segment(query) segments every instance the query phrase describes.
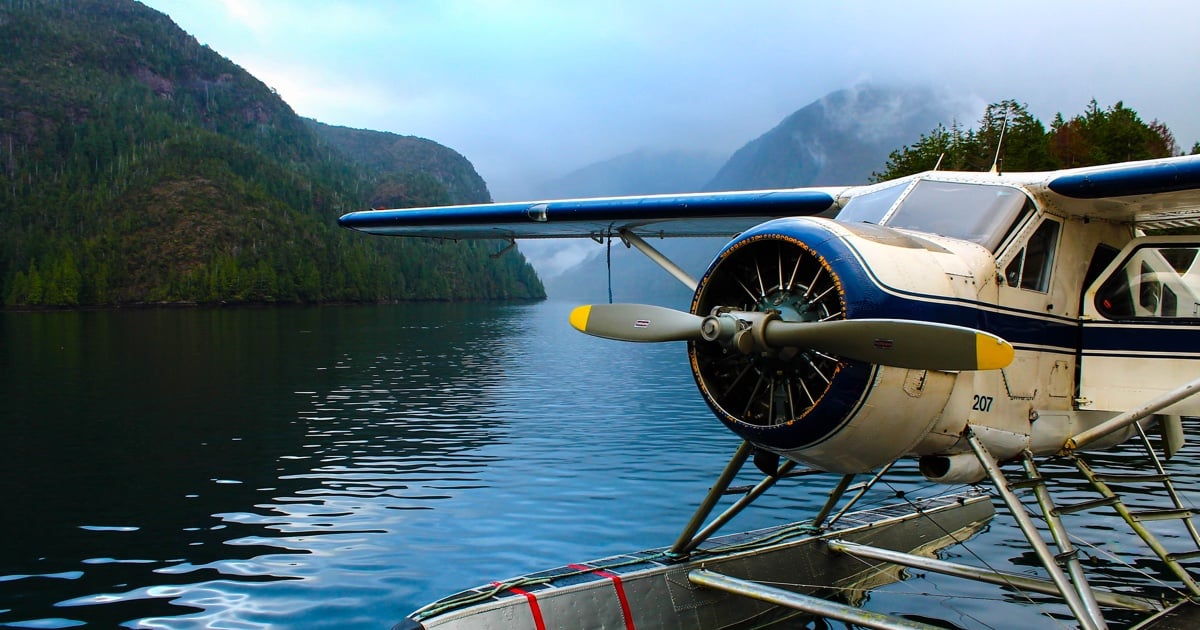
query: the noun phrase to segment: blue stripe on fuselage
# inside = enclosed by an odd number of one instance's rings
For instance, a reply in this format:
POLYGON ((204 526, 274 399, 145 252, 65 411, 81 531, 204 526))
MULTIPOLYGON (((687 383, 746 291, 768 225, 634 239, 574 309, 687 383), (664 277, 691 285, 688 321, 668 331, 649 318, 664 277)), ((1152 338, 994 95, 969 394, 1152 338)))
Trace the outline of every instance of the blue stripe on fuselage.
MULTIPOLYGON (((1018 349, 1073 355, 1081 347, 1084 355, 1103 354, 1107 356, 1144 356, 1148 358, 1170 358, 1195 359, 1200 351, 1200 326, 1196 320, 1181 321, 1159 320, 1152 322, 1087 322, 1082 331, 1079 320, 954 297, 924 294, 893 288, 884 284, 867 265, 865 259, 850 242, 840 239, 827 239, 823 248, 841 248, 854 257, 859 270, 853 295, 848 283, 848 318, 887 317, 946 323, 975 328, 1001 336, 1018 349)), ((839 266, 845 280, 851 273, 839 266)))
POLYGON ((933 295, 898 289, 885 285, 870 268, 864 256, 850 243, 836 235, 818 222, 804 219, 781 219, 758 226, 743 236, 776 233, 800 240, 823 255, 843 283, 846 296, 847 319, 890 318, 944 323, 978 329, 1000 336, 1019 349, 1025 349, 1074 354, 1078 344, 1078 322, 1074 319, 1004 307, 983 302, 944 295, 933 295))
POLYGON ((1159 320, 1156 326, 1149 326, 1144 323, 1088 322, 1083 327, 1084 356, 1092 356, 1147 358, 1160 358, 1200 360, 1200 325, 1193 323, 1180 324, 1169 320, 1159 320))

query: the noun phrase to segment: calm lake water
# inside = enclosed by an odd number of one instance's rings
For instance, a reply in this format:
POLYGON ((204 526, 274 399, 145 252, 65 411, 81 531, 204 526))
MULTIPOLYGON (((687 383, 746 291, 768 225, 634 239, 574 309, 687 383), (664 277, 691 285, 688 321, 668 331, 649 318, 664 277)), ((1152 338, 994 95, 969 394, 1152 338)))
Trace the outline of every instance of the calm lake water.
MULTIPOLYGON (((524 305, 410 305, 312 308, 152 310, 0 314, 0 626, 27 627, 387 628, 424 603, 476 584, 579 561, 671 543, 737 444, 704 407, 689 374, 683 344, 648 345, 607 342, 573 332, 567 324, 568 303, 524 305)), ((1051 619, 1017 595, 915 572, 910 579, 875 591, 865 605, 874 610, 909 613, 963 627, 1045 626, 1051 619)), ((788 480, 732 526, 745 529, 810 517, 834 478, 788 480)), ((1014 526, 1005 518, 947 558, 1024 572, 1034 562, 1014 526)), ((1130 536, 1090 520, 1082 532, 1114 550, 1132 545, 1130 536)), ((896 489, 912 492, 927 486, 905 466, 872 503, 896 489)), ((1174 464, 1190 494, 1200 485, 1191 470, 1197 451, 1191 445, 1174 464)), ((1112 568, 1111 582, 1119 585, 1137 571, 1112 568)))

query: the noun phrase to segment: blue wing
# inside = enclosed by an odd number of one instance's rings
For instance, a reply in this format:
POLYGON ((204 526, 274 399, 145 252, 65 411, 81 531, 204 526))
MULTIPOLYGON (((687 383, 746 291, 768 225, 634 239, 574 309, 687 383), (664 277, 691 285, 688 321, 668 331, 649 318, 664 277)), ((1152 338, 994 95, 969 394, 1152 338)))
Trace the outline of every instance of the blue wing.
MULTIPOLYGON (((768 219, 833 213, 864 188, 842 187, 539 201, 353 212, 339 218, 340 226, 374 234, 451 239, 588 238, 599 239, 626 230, 643 237, 731 236, 768 219)), ((1137 224, 1149 227, 1200 226, 1200 155, 1037 173, 956 173, 961 180, 1018 185, 1039 199, 1044 206, 1069 216, 1137 224)))
POLYGON ((840 206, 839 197, 847 188, 808 188, 804 189, 644 196, 522 202, 352 212, 339 218, 340 226, 373 234, 453 239, 590 238, 599 239, 626 230, 643 237, 731 236, 763 221, 784 216, 813 215, 837 210, 840 206))
MULTIPOLYGON (((1131 162, 1045 173, 1029 183, 1029 188, 1066 214, 1085 218, 1134 223, 1149 227, 1200 226, 1200 155, 1131 162)), ((1021 174, 1027 176, 1033 177, 1037 174, 1021 174)))

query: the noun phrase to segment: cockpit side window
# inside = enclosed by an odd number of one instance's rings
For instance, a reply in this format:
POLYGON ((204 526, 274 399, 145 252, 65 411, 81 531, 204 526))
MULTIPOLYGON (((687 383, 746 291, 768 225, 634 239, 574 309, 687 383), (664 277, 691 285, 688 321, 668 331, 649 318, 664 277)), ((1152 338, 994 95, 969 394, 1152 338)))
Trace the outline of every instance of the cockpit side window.
POLYGON ((993 185, 921 180, 884 221, 887 226, 927 232, 974 242, 995 251, 1024 209, 1033 204, 1024 193, 1014 187, 993 185))
POLYGON ((1043 292, 1048 291, 1060 226, 1059 222, 1047 219, 1036 230, 1026 245, 1009 264, 1005 271, 1005 278, 1008 285, 1028 290, 1043 292))
POLYGON ((877 224, 881 224, 896 201, 908 187, 907 185, 897 185, 852 198, 838 214, 837 219, 842 222, 859 223, 863 222, 877 224))

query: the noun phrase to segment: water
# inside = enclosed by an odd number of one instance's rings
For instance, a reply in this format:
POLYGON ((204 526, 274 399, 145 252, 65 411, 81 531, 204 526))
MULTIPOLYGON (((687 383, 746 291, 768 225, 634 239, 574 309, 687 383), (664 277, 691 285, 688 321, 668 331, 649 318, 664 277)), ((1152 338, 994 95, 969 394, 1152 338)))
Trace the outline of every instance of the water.
MULTIPOLYGON (((266 627, 387 628, 424 603, 479 583, 582 560, 670 543, 738 443, 704 408, 689 374, 682 345, 618 344, 577 334, 566 325, 568 304, 420 305, 261 309, 0 313, 0 625, 42 628, 92 626, 245 628, 266 627)), ((873 592, 866 606, 885 612, 903 611, 967 627, 1045 624, 1048 618, 1013 594, 916 573, 911 579, 873 592)), ((789 481, 733 525, 747 529, 810 516, 834 479, 789 481)), ((1031 558, 1010 522, 997 520, 968 550, 948 557, 1025 572, 1031 558)), ((1130 546, 1129 539, 1098 520, 1083 529, 1114 549, 1130 546)), ((906 468, 893 486, 911 491, 924 485, 906 468)), ((1187 473, 1191 447, 1176 467, 1187 473)), ((1113 583, 1130 577, 1114 567, 1113 583)))

